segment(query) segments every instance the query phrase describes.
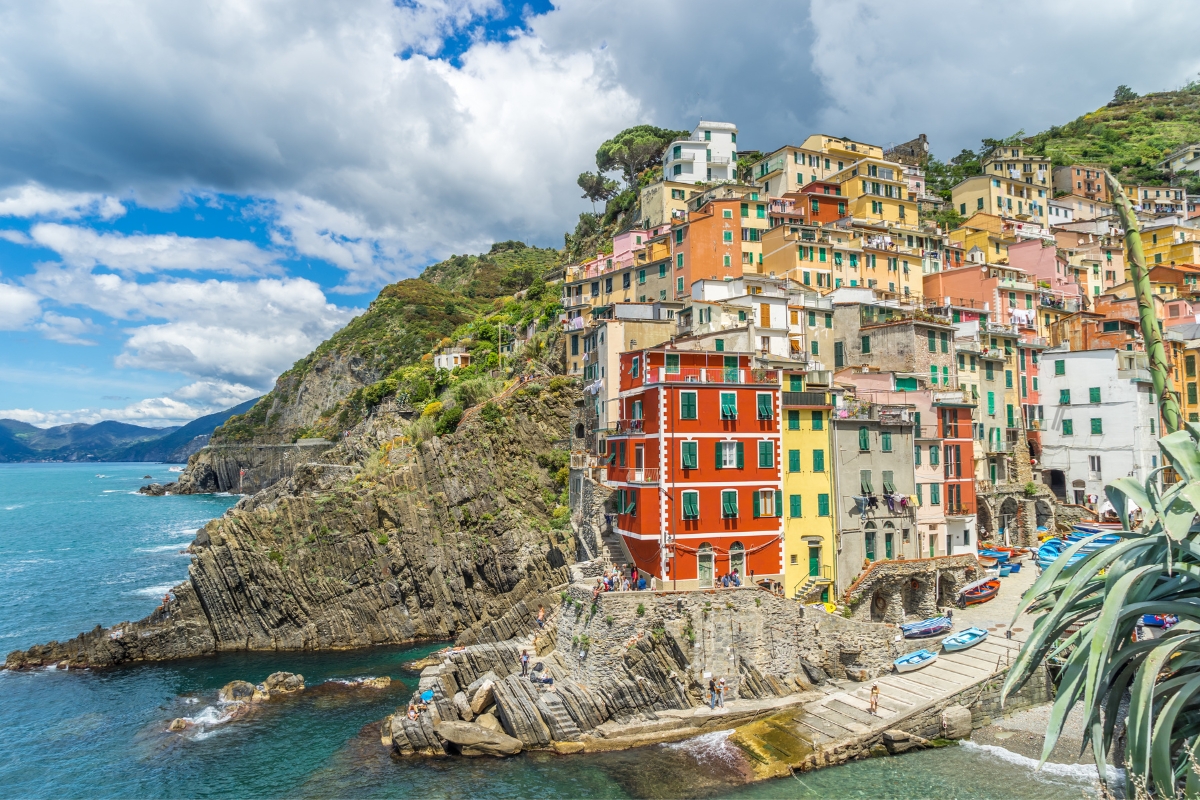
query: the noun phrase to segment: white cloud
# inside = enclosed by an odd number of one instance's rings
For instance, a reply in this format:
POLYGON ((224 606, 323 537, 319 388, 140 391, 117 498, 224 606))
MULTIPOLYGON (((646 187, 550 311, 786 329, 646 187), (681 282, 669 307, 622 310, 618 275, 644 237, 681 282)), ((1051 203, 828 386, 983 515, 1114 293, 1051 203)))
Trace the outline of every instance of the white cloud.
POLYGON ((262 393, 244 385, 219 381, 202 381, 187 385, 167 395, 143 399, 119 408, 89 408, 72 410, 44 411, 29 409, 0 409, 0 418, 14 419, 41 427, 75 423, 94 424, 107 419, 153 427, 162 427, 185 424, 195 418, 230 408, 255 397, 262 393))
POLYGON ((0 330, 21 330, 40 315, 41 311, 38 296, 25 288, 5 283, 0 283, 0 330))
POLYGON ((83 337, 87 335, 98 333, 100 329, 91 320, 61 315, 51 311, 46 311, 43 315, 41 321, 32 327, 38 330, 47 338, 64 344, 81 345, 96 345, 95 341, 83 337))
POLYGON ((277 273, 281 271, 277 264, 278 255, 263 250, 252 242, 214 237, 199 238, 167 234, 139 234, 99 233, 89 228, 51 223, 38 223, 30 229, 30 242, 58 253, 66 264, 84 267, 105 266, 124 273, 151 273, 157 271, 211 271, 243 276, 277 273))
POLYGON ((84 216, 95 216, 107 221, 124 215, 127 210, 117 198, 95 193, 57 190, 49 189, 35 182, 30 182, 22 185, 0 189, 0 217, 17 217, 21 218, 46 217, 75 219, 84 216))

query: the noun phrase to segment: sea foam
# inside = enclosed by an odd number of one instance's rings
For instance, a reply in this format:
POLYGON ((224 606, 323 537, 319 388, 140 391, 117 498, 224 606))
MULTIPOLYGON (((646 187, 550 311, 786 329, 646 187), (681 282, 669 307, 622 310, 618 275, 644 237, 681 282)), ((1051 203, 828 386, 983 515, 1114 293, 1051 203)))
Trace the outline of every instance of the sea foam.
MULTIPOLYGON (((964 749, 980 751, 1014 765, 1021 766, 1033 772, 1045 775, 1066 778, 1091 783, 1098 781, 1098 773, 1094 765, 1086 764, 1063 764, 1047 762, 1038 770, 1038 760, 1007 750, 1000 746, 974 743, 968 739, 959 743, 964 749)), ((1118 778, 1123 775, 1122 771, 1113 769, 1118 778)))

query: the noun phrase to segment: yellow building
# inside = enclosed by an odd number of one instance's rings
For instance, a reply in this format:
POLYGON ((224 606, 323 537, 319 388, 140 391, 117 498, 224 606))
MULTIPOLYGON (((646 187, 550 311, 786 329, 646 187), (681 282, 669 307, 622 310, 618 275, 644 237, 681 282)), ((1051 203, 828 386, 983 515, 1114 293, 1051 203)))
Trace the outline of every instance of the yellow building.
POLYGON ((1144 253, 1147 265, 1160 264, 1172 265, 1189 264, 1200 264, 1200 230, 1178 225, 1169 225, 1141 231, 1141 236, 1144 253))
POLYGON ((870 224, 899 226, 907 228, 916 228, 919 222, 917 202, 908 199, 907 181, 902 166, 879 158, 865 158, 830 177, 828 181, 838 183, 841 195, 846 197, 850 216, 856 221, 865 221, 870 224))
POLYGON ((1149 213, 1167 214, 1172 213, 1186 213, 1187 203, 1187 195, 1185 190, 1179 187, 1165 186, 1122 185, 1122 190, 1137 210, 1149 213))
MULTIPOLYGON (((782 147, 750 165, 741 176, 742 181, 754 181, 771 197, 780 197, 790 192, 797 192, 804 186, 815 181, 825 180, 865 158, 883 159, 883 149, 878 146, 821 134, 808 136, 801 145, 782 147)), ((898 165, 892 164, 900 173, 904 170, 898 165)))
POLYGON ((782 445, 784 456, 783 493, 785 498, 784 569, 786 595, 804 601, 832 601, 836 577, 837 554, 833 510, 833 474, 834 462, 830 432, 830 393, 805 391, 804 374, 796 372, 786 376, 782 396, 784 419, 782 445))
POLYGON ((1052 190, 1025 183, 1018 179, 985 174, 966 178, 952 188, 952 206, 963 216, 980 213, 1033 221, 1042 226, 1049 226, 1048 201, 1052 196, 1052 190))
POLYGON ((1178 377, 1176 382, 1181 390, 1180 395, 1181 412, 1186 420, 1190 422, 1200 422, 1200 392, 1198 392, 1197 363, 1200 358, 1200 340, 1191 340, 1183 345, 1182 372, 1179 368, 1178 360, 1176 364, 1175 373, 1178 377))

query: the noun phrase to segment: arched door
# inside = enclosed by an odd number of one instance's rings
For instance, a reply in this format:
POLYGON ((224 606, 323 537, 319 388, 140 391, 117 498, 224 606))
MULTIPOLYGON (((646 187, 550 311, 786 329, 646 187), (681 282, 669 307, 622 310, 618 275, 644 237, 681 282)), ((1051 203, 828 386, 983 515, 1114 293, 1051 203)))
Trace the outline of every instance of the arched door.
POLYGON ((889 522, 884 522, 884 536, 885 558, 890 560, 894 558, 895 536, 895 527, 893 523, 889 522))
POLYGON ((738 579, 744 581, 746 573, 745 566, 745 556, 744 547, 741 542, 734 542, 730 547, 730 573, 736 572, 738 579))
POLYGON ((706 543, 701 544, 697 555, 698 563, 698 580, 700 588, 711 588, 713 584, 714 564, 714 558, 711 544, 706 543))

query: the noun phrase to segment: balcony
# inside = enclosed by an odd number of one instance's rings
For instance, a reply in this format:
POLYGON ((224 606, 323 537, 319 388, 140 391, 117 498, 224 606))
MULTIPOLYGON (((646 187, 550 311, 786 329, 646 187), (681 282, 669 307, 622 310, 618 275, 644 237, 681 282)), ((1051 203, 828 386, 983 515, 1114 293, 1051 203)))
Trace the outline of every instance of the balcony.
POLYGON ((617 468, 610 471, 608 478, 609 482, 616 482, 642 484, 656 484, 660 482, 660 470, 656 468, 617 468))
POLYGON ((823 392, 790 392, 786 391, 782 393, 782 405, 785 407, 812 406, 821 407, 829 405, 827 393, 823 392))
POLYGON ((663 367, 647 368, 644 381, 646 385, 666 383, 736 384, 767 385, 779 386, 781 374, 776 370, 755 370, 716 368, 683 368, 670 373, 663 367))
POLYGON ((615 431, 616 435, 620 435, 639 434, 644 432, 644 419, 632 419, 630 420, 618 420, 616 426, 615 431))
POLYGON ((935 391, 932 395, 932 400, 935 405, 976 405, 976 401, 968 391, 960 389, 961 390, 941 391, 935 391))
POLYGON ((730 158, 727 156, 713 156, 708 159, 708 163, 712 165, 726 165, 730 163, 730 158))
POLYGON ((1002 441, 988 440, 986 444, 986 451, 989 455, 998 454, 1008 454, 1012 452, 1012 445, 1009 441, 1000 440, 1002 441))
POLYGON ((947 504, 944 508, 944 515, 947 517, 965 517, 973 515, 975 511, 969 504, 951 505, 947 504))
POLYGON ((833 381, 833 370, 810 370, 806 376, 806 383, 811 386, 831 386, 833 381))
POLYGON ((847 405, 834 410, 832 417, 837 420, 852 420, 875 421, 883 425, 900 425, 913 423, 912 410, 909 406, 885 405, 853 400, 848 400, 847 405))

